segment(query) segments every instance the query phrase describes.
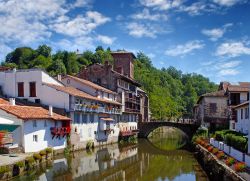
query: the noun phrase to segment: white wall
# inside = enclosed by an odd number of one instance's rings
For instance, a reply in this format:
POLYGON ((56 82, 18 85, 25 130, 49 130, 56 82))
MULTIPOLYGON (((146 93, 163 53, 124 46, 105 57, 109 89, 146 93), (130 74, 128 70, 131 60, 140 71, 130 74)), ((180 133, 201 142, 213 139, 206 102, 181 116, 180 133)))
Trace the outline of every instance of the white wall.
MULTIPOLYGON (((52 140, 52 137, 50 129, 51 127, 55 127, 55 121, 47 120, 47 127, 45 127, 45 120, 36 120, 37 126, 38 127, 33 127, 33 120, 29 120, 24 122, 24 129, 23 127, 24 133, 24 145, 23 145, 25 152, 37 152, 44 149, 48 147, 52 147, 56 150, 65 148, 66 146, 66 137, 61 137, 60 139, 55 137, 52 140), (37 142, 33 141, 33 135, 37 135, 38 136, 38 140, 37 142)), ((57 127, 61 127, 62 124, 59 120, 58 123, 57 127)))
POLYGON ((240 95, 240 101, 241 103, 247 101, 247 92, 241 92, 240 95))
POLYGON ((250 107, 248 106, 244 106, 236 109, 237 111, 237 121, 235 125, 235 130, 239 132, 241 132, 245 134, 248 134, 249 126, 249 115, 247 119, 245 116, 246 112, 246 108, 250 107), (243 110, 243 119, 241 119, 241 110, 243 110))

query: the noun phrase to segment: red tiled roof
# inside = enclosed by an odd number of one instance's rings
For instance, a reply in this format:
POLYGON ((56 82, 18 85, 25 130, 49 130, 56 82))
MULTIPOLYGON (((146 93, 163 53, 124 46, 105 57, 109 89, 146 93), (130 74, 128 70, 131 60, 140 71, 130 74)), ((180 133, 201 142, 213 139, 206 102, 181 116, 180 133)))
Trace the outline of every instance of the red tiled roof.
POLYGON ((229 92, 249 92, 250 88, 249 86, 235 85, 229 85, 227 89, 228 89, 229 92))
POLYGON ((113 94, 117 94, 117 93, 105 88, 94 83, 90 81, 84 79, 69 75, 67 75, 63 77, 63 79, 68 77, 74 79, 76 81, 89 86, 95 89, 103 91, 109 93, 113 94))
POLYGON ((53 84, 43 83, 43 84, 55 89, 59 91, 64 92, 68 94, 72 95, 76 97, 79 97, 91 100, 99 101, 100 102, 113 104, 120 105, 122 105, 118 102, 112 101, 103 99, 96 97, 93 96, 88 94, 73 87, 65 86, 60 86, 53 84))
POLYGON ((7 113, 12 114, 21 119, 27 120, 28 119, 49 119, 61 121, 70 121, 71 119, 67 117, 55 113, 54 112, 52 116, 49 115, 49 111, 41 107, 23 106, 1 104, 0 107, 0 109, 6 111, 7 113))
POLYGON ((2 104, 9 105, 9 101, 4 100, 6 99, 0 98, 0 104, 2 104))

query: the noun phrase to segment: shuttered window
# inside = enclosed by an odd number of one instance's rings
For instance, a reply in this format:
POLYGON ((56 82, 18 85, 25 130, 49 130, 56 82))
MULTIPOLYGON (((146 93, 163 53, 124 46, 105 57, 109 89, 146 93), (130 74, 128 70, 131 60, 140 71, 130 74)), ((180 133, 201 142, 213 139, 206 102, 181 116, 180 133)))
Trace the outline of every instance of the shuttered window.
POLYGON ((36 82, 30 82, 30 97, 36 97, 36 82))
POLYGON ((24 82, 18 82, 18 97, 24 97, 24 82))

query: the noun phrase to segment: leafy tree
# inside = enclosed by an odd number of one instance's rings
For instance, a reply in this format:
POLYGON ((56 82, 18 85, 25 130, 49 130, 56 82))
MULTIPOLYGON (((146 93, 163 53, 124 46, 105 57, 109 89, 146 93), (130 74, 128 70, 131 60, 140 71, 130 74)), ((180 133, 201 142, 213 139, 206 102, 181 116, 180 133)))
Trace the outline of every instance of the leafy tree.
POLYGON ((49 73, 53 76, 55 76, 59 74, 64 75, 65 75, 67 71, 66 70, 65 66, 62 60, 60 59, 54 59, 52 63, 48 70, 49 70, 49 73))
POLYGON ((51 56, 51 51, 52 51, 51 47, 50 47, 46 45, 40 45, 37 49, 36 51, 38 55, 41 55, 48 58, 49 57, 51 56))

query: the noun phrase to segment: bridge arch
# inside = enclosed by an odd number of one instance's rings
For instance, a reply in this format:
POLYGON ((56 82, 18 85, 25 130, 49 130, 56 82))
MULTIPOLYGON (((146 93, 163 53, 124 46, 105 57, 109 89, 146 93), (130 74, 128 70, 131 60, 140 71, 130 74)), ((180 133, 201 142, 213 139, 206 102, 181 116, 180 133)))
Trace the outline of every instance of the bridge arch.
POLYGON ((176 128, 180 130, 186 134, 190 140, 198 128, 200 126, 196 124, 178 123, 176 122, 162 122, 164 121, 158 122, 158 121, 156 122, 143 122, 138 124, 139 132, 138 137, 143 138, 147 138, 150 133, 154 130, 160 127, 164 127, 164 126, 176 128))

